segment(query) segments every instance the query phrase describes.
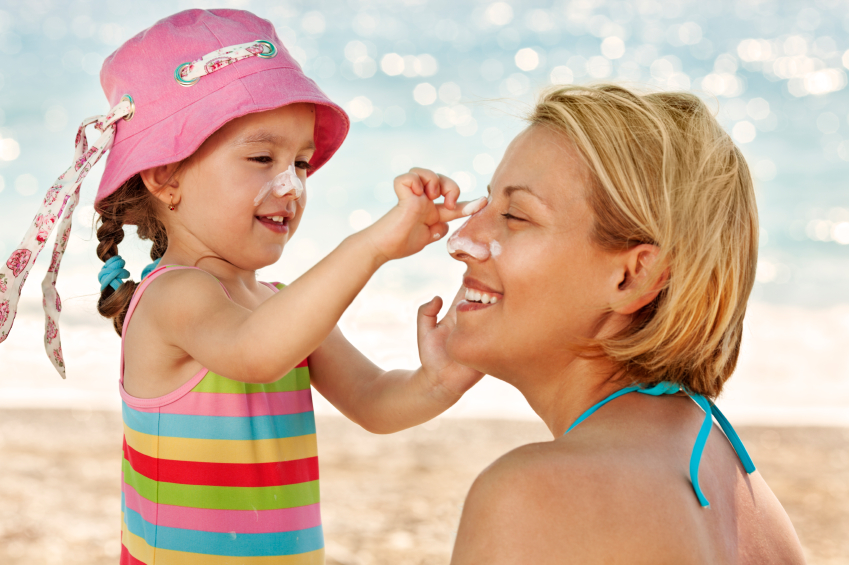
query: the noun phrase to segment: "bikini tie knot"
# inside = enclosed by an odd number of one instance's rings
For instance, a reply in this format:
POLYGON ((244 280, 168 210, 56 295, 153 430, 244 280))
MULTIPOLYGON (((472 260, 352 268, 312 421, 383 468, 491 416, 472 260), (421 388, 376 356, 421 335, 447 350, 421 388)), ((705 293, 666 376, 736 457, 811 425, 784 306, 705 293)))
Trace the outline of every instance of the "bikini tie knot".
POLYGON ((130 274, 128 270, 124 269, 125 262, 120 255, 115 255, 106 261, 98 275, 98 279, 101 285, 101 292, 108 286, 111 286, 114 290, 118 290, 123 283, 124 279, 128 278, 130 274))
POLYGON ((645 388, 641 387, 638 392, 649 395, 660 396, 667 394, 674 394, 683 390, 679 384, 666 381, 663 381, 653 386, 645 388))

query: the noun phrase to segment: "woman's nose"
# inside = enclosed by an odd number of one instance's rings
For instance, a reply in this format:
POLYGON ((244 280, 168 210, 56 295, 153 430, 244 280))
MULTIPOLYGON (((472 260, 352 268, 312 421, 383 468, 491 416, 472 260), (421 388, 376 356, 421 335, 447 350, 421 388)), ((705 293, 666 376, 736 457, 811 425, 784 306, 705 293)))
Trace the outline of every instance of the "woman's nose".
POLYGON ((452 235, 447 242, 448 252, 454 259, 465 262, 470 260, 485 261, 491 256, 491 252, 488 243, 481 241, 480 234, 475 228, 476 218, 473 217, 468 220, 456 231, 452 235))

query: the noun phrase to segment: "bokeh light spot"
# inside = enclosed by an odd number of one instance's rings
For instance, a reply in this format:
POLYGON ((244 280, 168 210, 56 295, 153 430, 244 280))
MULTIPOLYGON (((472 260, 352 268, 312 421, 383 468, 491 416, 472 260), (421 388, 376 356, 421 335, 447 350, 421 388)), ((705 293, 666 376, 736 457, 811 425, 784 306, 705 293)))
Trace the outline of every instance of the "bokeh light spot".
POLYGON ((25 173, 18 176, 15 181, 15 188, 18 193, 22 195, 27 196, 34 194, 38 190, 39 184, 38 180, 33 174, 25 173))
POLYGON ((618 37, 612 36, 604 39, 601 44, 601 53, 608 59, 613 60, 621 58, 625 52, 625 45, 623 40, 618 37))
POLYGON ((435 87, 429 83, 420 83, 414 88, 413 93, 414 100, 418 103, 424 106, 433 104, 437 98, 437 92, 435 87))
POLYGON ((539 64, 539 54, 534 49, 528 48, 523 48, 516 53, 514 60, 517 67, 524 71, 531 71, 537 68, 539 64))
POLYGON ((481 153, 476 156, 473 161, 473 167, 476 172, 482 175, 487 175, 492 173, 496 167, 496 163, 492 156, 486 153, 481 153))
POLYGON ((349 224, 354 230, 359 231, 369 226, 372 222, 372 218, 370 213, 363 209, 359 209, 352 212, 349 217, 349 224))
POLYGON ((574 80, 574 76, 572 70, 567 66, 560 65, 553 68, 550 74, 550 81, 554 84, 572 84, 574 80))
POLYGON ((753 124, 746 119, 735 124, 732 129, 732 138, 739 143, 748 143, 754 140, 757 134, 757 130, 753 124))
POLYGON ((497 26, 502 26, 508 24, 513 18, 513 10, 509 3, 503 2, 494 2, 487 7, 485 11, 485 18, 490 23, 497 26))

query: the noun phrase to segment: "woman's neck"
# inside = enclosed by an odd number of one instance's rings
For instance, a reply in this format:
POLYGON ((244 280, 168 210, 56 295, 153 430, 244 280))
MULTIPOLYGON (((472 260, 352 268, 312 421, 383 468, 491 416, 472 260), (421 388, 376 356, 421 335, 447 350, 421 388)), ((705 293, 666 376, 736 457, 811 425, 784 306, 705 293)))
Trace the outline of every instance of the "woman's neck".
POLYGON ((590 407, 624 386, 617 378, 620 374, 610 362, 605 359, 574 357, 564 365, 561 360, 546 367, 533 367, 534 379, 527 378, 531 371, 525 371, 510 382, 522 393, 529 404, 545 423, 555 437, 562 435, 574 421, 590 407))

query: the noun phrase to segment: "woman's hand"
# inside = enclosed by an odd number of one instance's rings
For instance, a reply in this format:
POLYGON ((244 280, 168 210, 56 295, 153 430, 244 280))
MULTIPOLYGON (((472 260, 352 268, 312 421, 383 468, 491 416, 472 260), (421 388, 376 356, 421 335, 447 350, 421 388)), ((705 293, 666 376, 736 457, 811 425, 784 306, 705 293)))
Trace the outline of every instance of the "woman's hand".
POLYGON ((382 259, 386 261, 405 257, 421 251, 426 245, 442 238, 448 231, 447 222, 470 215, 482 206, 471 206, 466 202, 458 202, 461 188, 451 179, 427 169, 413 168, 409 172, 395 178, 394 183, 395 192, 399 200, 397 205, 385 215, 362 232, 382 259), (445 198, 443 204, 436 204, 435 200, 441 196, 445 198))
POLYGON ((459 364, 449 357, 446 351, 446 341, 456 323, 456 306, 463 296, 463 289, 461 288, 444 318, 437 323, 437 317, 443 304, 442 298, 436 297, 419 308, 417 321, 418 331, 418 348, 424 374, 433 387, 444 392, 452 402, 461 396, 483 377, 483 373, 459 364))

